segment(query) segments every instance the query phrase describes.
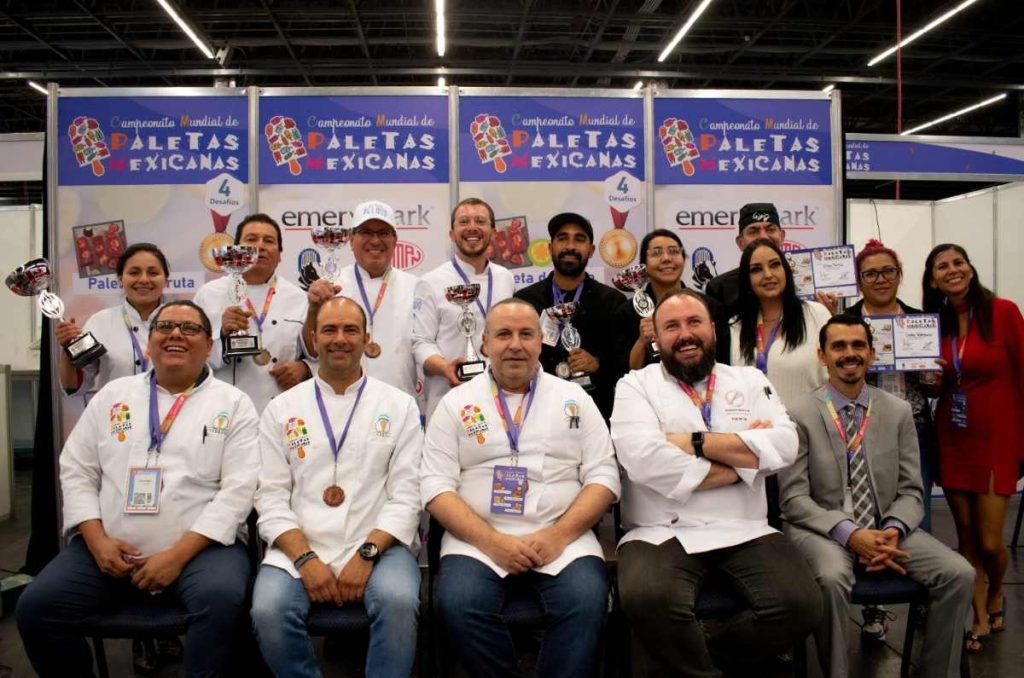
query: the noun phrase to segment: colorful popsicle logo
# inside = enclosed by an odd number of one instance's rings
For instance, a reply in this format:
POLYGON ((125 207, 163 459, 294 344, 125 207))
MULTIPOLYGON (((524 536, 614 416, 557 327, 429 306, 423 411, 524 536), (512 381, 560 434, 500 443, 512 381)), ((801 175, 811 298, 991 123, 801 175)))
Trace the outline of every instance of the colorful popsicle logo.
POLYGON ((674 167, 681 165, 686 176, 692 176, 695 171, 692 161, 700 157, 696 142, 688 124, 685 120, 670 117, 665 119, 659 128, 659 135, 669 164, 674 167))
POLYGON ((302 135, 294 120, 290 117, 277 115, 272 117, 264 129, 265 137, 276 166, 287 164, 292 175, 297 176, 301 173, 302 169, 298 159, 306 156, 307 153, 302 139, 302 135))
POLYGON ((96 119, 80 116, 74 119, 68 128, 68 134, 79 168, 91 165, 93 174, 98 177, 106 172, 101 160, 111 156, 103 133, 96 119))
POLYGON ((470 133, 472 137, 481 162, 485 163, 492 162, 497 173, 504 173, 508 167, 502 157, 511 155, 511 150, 506 133, 499 118, 491 114, 481 113, 475 117, 470 126, 470 133))

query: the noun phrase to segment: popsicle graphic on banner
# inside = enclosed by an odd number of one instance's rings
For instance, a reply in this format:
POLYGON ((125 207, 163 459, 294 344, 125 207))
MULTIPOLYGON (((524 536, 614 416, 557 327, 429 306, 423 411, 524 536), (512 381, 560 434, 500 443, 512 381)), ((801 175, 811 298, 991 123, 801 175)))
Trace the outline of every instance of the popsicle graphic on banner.
POLYGON ((470 126, 470 133, 474 141, 481 163, 493 162, 495 170, 499 173, 504 173, 508 167, 502 157, 511 155, 511 150, 506 133, 498 116, 482 113, 475 117, 470 126))
POLYGON ((266 139, 276 165, 288 164, 291 175, 297 176, 303 171, 297 159, 307 156, 301 132, 291 117, 276 115, 269 120, 264 129, 266 139))
POLYGON ((692 176, 695 171, 692 161, 700 157, 700 153, 698 149, 693 135, 686 120, 668 117, 663 122, 659 128, 659 135, 669 164, 674 167, 681 165, 686 176, 692 176))
POLYGON ((104 135, 97 121, 93 118, 82 116, 77 116, 68 127, 68 135, 72 145, 72 149, 79 167, 85 167, 91 165, 93 174, 98 177, 104 175, 105 169, 101 161, 109 157, 110 153, 106 143, 104 135))

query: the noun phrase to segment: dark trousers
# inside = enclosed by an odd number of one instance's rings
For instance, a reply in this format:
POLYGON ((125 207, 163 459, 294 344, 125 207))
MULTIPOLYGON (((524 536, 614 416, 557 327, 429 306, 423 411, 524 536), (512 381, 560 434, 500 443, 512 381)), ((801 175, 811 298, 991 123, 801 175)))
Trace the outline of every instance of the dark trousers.
POLYGON ((712 661, 711 651, 724 656, 754 659, 774 656, 785 651, 807 636, 821 619, 822 605, 820 591, 801 553, 782 534, 772 534, 736 546, 690 555, 674 537, 659 545, 638 541, 628 542, 619 549, 618 579, 621 604, 632 630, 634 654, 634 676, 682 676, 705 677, 722 675, 712 661), (694 613, 694 604, 706 576, 714 570, 749 604, 748 608, 722 623, 709 642, 694 613))
MULTIPOLYGON (((147 601, 151 596, 132 587, 129 578, 114 578, 100 572, 83 539, 77 536, 35 579, 18 601, 17 619, 25 650, 36 672, 44 677, 92 676, 92 656, 83 634, 84 627, 95 614, 132 600, 147 601)), ((187 611, 189 623, 185 641, 184 670, 188 677, 229 675, 228 660, 236 625, 244 606, 250 569, 244 545, 238 542, 230 546, 212 544, 188 563, 177 580, 162 596, 174 595, 187 611)))

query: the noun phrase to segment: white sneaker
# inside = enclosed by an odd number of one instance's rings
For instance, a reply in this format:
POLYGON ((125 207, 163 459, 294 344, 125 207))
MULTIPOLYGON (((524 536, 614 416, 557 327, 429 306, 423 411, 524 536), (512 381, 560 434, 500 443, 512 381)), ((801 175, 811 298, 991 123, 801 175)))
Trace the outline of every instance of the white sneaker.
POLYGON ((875 643, 880 643, 885 642, 888 628, 888 622, 897 619, 895 615, 887 610, 882 606, 875 606, 864 606, 862 610, 863 622, 861 629, 861 636, 862 640, 875 643))

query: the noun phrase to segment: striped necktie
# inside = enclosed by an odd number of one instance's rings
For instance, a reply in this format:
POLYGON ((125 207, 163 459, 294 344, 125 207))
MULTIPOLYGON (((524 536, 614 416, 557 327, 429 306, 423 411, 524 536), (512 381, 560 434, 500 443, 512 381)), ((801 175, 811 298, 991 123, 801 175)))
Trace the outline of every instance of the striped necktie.
MULTIPOLYGON (((868 476, 868 470, 863 453, 863 440, 859 449, 853 452, 853 456, 849 458, 849 482, 853 507, 853 514, 855 522, 861 527, 874 529, 876 524, 873 498, 868 476)), ((846 441, 852 440, 858 431, 858 423, 856 419, 856 403, 848 403, 843 409, 845 421, 846 441)))

